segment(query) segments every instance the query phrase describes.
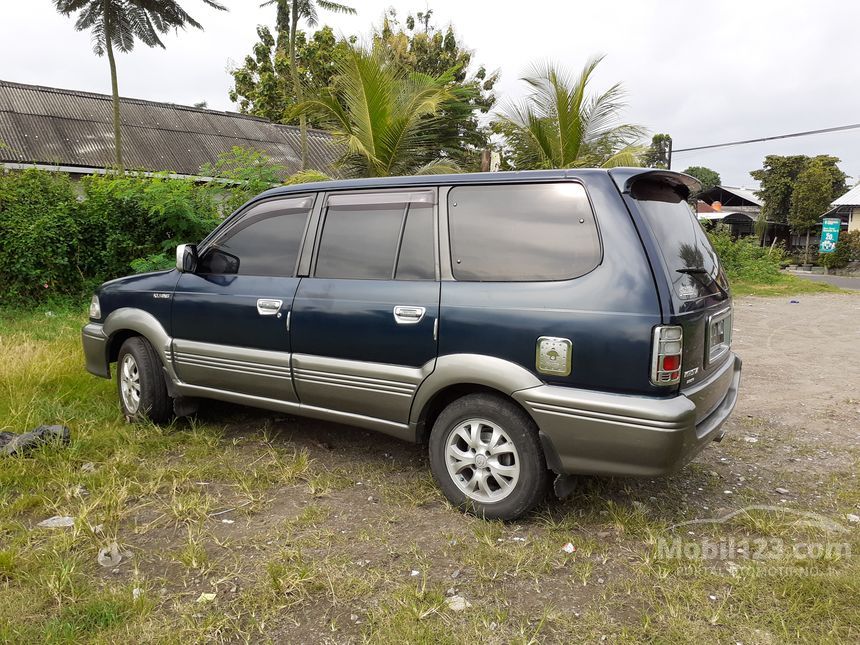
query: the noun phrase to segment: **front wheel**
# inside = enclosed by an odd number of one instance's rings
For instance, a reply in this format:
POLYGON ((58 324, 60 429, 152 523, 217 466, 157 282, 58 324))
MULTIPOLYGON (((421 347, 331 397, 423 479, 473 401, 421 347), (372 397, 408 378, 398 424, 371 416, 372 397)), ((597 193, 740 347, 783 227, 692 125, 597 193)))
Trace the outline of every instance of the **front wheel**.
POLYGON ((172 415, 172 402, 168 394, 161 363, 150 343, 142 337, 133 337, 126 340, 120 348, 117 361, 117 383, 121 409, 125 417, 132 421, 146 419, 158 423, 169 421, 172 415))
POLYGON ((465 396, 448 405, 437 418, 431 432, 429 449, 431 468, 438 484, 450 502, 485 518, 511 520, 523 515, 546 497, 549 475, 535 425, 531 418, 513 402, 500 396, 482 393, 465 396))

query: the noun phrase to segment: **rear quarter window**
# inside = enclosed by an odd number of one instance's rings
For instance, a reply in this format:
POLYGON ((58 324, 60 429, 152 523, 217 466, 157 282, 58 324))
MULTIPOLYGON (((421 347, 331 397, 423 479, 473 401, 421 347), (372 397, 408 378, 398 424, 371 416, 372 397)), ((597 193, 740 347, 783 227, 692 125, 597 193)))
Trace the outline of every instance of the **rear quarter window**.
POLYGON ((579 277, 593 270, 601 260, 601 247, 595 218, 583 186, 576 182, 519 185, 463 186, 452 188, 448 194, 448 213, 452 268, 455 279, 465 281, 541 281, 564 280, 579 277))

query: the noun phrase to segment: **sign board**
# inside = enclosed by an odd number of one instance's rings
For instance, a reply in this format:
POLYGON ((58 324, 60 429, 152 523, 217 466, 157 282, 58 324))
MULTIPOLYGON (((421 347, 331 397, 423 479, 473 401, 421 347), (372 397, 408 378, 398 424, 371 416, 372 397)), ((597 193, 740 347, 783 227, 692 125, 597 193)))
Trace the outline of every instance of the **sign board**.
POLYGON ((822 225, 822 231, 819 249, 819 253, 826 253, 833 252, 837 243, 842 220, 838 218, 824 218, 822 225))

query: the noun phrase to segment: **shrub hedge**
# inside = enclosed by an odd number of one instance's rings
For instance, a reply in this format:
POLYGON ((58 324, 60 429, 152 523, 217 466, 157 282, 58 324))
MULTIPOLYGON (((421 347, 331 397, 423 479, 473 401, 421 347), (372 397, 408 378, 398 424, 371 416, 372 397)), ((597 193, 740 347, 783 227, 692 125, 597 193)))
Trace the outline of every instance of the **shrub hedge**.
POLYGON ((847 266, 849 262, 856 259, 860 260, 860 231, 854 231, 841 233, 833 252, 820 254, 819 258, 819 262, 828 269, 833 268, 843 268, 847 266))
POLYGON ((65 294, 78 294, 105 280, 129 273, 136 259, 163 253, 176 243, 202 239, 217 223, 220 217, 216 201, 207 189, 191 180, 117 175, 89 176, 74 186, 66 174, 29 170, 0 173, 0 299, 6 302, 18 302, 65 294))
POLYGON ((0 281, 0 296, 5 300, 22 300, 36 298, 56 291, 65 292, 80 290, 85 277, 79 268, 81 225, 77 218, 78 205, 72 185, 67 176, 32 170, 0 174, 0 281))
MULTIPOLYGON (((161 269, 173 266, 173 247, 178 243, 200 241, 223 218, 256 194, 278 183, 284 171, 261 152, 235 147, 219 157, 216 163, 201 168, 201 174, 219 180, 206 183, 162 175, 151 176, 115 174, 87 176, 76 185, 64 174, 31 169, 20 171, 0 171, 0 303, 17 303, 67 295, 81 295, 103 281, 131 273, 161 269)), ((318 172, 304 172, 289 178, 287 184, 329 179, 318 172)))
POLYGON ((779 281, 781 277, 780 268, 785 256, 785 251, 782 247, 764 248, 760 246, 757 239, 753 236, 733 239, 728 230, 718 227, 713 231, 708 233, 710 239, 730 280, 737 280, 765 284, 773 284, 779 281))

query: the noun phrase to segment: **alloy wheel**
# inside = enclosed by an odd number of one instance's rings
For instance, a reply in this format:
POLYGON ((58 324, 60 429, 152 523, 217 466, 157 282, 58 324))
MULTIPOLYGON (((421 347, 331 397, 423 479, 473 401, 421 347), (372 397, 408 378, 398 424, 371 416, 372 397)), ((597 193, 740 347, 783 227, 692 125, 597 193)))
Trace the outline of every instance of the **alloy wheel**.
POLYGON ((448 472, 459 489, 470 498, 481 503, 494 503, 506 498, 516 488, 520 475, 520 460, 514 443, 504 429, 489 420, 481 418, 474 418, 459 423, 449 432, 445 446, 445 456, 448 472))

